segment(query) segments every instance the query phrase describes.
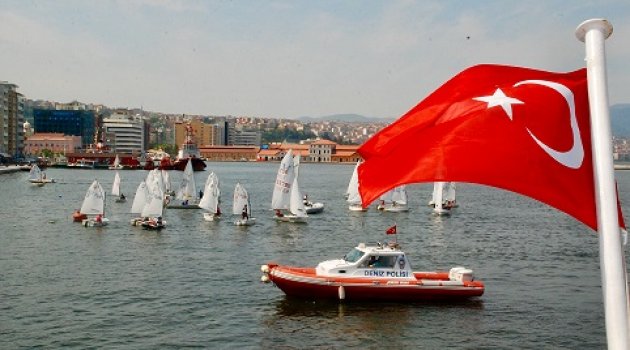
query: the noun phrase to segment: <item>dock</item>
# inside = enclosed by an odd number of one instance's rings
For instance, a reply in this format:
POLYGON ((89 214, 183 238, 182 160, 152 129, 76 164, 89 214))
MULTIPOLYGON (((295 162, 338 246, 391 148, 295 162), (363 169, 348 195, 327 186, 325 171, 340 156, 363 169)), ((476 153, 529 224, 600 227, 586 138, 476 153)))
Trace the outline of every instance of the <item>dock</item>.
POLYGON ((0 174, 4 174, 17 172, 22 171, 27 171, 31 168, 30 167, 26 165, 20 166, 22 165, 11 165, 7 166, 0 166, 0 174))

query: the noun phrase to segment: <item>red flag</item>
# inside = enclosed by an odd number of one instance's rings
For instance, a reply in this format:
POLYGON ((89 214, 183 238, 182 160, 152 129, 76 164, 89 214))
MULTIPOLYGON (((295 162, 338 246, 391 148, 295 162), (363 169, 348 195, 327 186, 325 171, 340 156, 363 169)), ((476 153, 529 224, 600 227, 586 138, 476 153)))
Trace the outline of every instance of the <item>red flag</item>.
POLYGON ((386 230, 386 234, 388 235, 395 234, 397 233, 397 229, 396 225, 394 225, 390 227, 386 230))
MULTIPOLYGON (((516 67, 493 65, 478 65, 465 70, 447 82, 399 119, 368 140, 358 151, 365 160, 359 167, 360 191, 364 207, 390 189, 402 184, 439 181, 450 181, 483 184, 505 189, 531 197, 563 211, 596 230, 596 218, 586 69, 568 73, 556 73, 516 67)), ((621 210, 619 206, 620 225, 624 227, 621 210)))

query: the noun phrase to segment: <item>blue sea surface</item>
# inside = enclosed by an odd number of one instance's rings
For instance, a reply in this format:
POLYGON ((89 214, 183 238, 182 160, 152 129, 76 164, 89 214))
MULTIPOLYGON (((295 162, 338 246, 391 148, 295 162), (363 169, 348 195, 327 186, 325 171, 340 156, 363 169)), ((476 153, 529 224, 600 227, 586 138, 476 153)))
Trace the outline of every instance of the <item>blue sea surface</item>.
MULTIPOLYGON (((147 171, 121 171, 122 189, 129 201, 115 204, 113 196, 107 198, 106 214, 111 224, 104 228, 86 228, 70 220, 94 178, 110 191, 115 171, 48 169, 47 174, 59 182, 38 188, 27 182, 28 172, 0 175, 0 348, 120 348, 139 349, 176 348, 301 349, 305 348, 470 349, 597 349, 606 347, 599 258, 598 238, 595 232, 565 214, 529 198, 485 186, 458 183, 458 207, 451 217, 434 217, 427 206, 432 184, 409 185, 410 211, 406 213, 382 213, 372 208, 366 213, 349 212, 343 196, 354 165, 324 164, 301 164, 299 185, 311 200, 326 203, 324 213, 310 216, 308 225, 276 223, 269 208, 278 163, 208 163, 208 171, 194 173, 199 187, 212 170, 220 177, 223 213, 230 214, 234 186, 239 181, 250 193, 256 226, 235 227, 229 214, 217 222, 204 222, 201 210, 167 210, 164 215, 169 227, 158 233, 129 226, 131 204, 137 185, 146 177, 147 171), (397 238, 410 259, 414 270, 445 270, 458 265, 473 269, 476 279, 485 281, 486 291, 482 297, 459 303, 367 303, 310 301, 289 299, 274 285, 260 283, 260 265, 270 261, 311 267, 323 260, 341 257, 358 243, 386 240, 385 230, 396 223, 398 230, 397 238)), ((617 171, 620 197, 626 213, 630 212, 630 172, 617 171)), ((170 171, 172 185, 177 188, 182 172, 170 171)))

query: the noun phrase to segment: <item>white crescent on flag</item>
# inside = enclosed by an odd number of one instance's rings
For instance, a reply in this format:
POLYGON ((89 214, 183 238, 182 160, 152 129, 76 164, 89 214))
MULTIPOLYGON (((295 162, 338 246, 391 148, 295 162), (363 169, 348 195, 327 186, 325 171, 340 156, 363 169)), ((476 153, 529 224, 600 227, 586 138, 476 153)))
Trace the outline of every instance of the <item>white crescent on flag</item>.
MULTIPOLYGON (((543 80, 526 80, 518 82, 513 86, 516 87, 527 84, 544 86, 553 89, 563 96, 568 106, 570 115, 570 124, 572 132, 573 144, 570 150, 563 152, 555 150, 540 140, 527 127, 526 129, 535 142, 550 156, 559 163, 569 168, 576 169, 581 166, 584 158, 584 151, 579 128, 575 112, 575 105, 574 96, 571 90, 562 84, 543 80)), ((488 103, 486 108, 491 108, 497 106, 501 106, 510 120, 513 120, 511 104, 524 104, 524 102, 514 98, 506 96, 501 89, 497 89, 493 95, 474 98, 472 99, 488 103)))
POLYGON ((570 117, 570 124, 572 132, 573 144, 572 148, 564 153, 553 149, 541 141, 528 129, 527 130, 530 135, 543 150, 554 159, 565 166, 574 169, 579 168, 582 164, 584 157, 584 151, 579 128, 575 112, 575 105, 574 96, 571 90, 562 84, 543 80, 527 80, 516 83, 514 87, 529 84, 545 86, 555 90, 563 96, 569 109, 570 117))

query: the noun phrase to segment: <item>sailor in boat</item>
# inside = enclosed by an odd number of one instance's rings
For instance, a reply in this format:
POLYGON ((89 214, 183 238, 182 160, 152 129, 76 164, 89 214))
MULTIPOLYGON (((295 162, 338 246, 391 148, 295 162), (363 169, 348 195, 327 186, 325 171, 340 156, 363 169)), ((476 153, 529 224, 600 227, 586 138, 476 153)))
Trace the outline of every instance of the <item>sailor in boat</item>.
POLYGON ((245 204, 242 211, 242 219, 246 221, 247 219, 248 221, 248 215, 247 204, 245 204))
POLYGON ((122 192, 119 197, 120 202, 121 201, 125 201, 126 199, 126 198, 122 192))
POLYGON ((306 206, 312 206, 312 201, 311 203, 308 199, 308 195, 306 193, 303 197, 303 204, 306 206))
POLYGON ((87 215, 80 213, 80 210, 78 209, 76 209, 72 216, 73 216, 73 221, 76 222, 82 222, 82 220, 87 219, 87 215))
POLYGON ((182 206, 187 206, 189 202, 187 199, 182 202, 182 206))
POLYGON ((385 208, 385 201, 383 200, 381 200, 379 205, 377 207, 378 210, 384 210, 385 208))
POLYGON ((98 214, 95 219, 95 222, 98 224, 102 224, 102 218, 101 214, 98 214))
POLYGON ((276 209, 275 215, 278 217, 283 217, 284 215, 281 211, 280 209, 276 209))

